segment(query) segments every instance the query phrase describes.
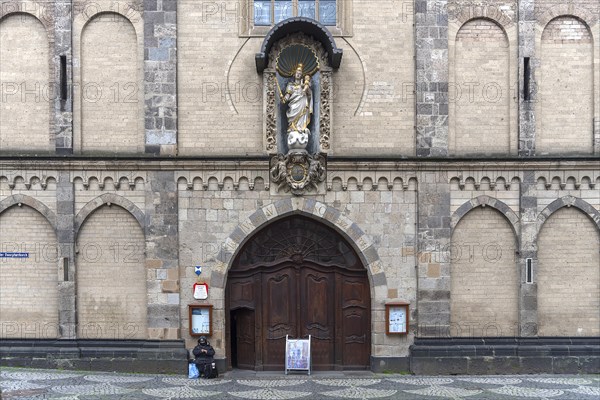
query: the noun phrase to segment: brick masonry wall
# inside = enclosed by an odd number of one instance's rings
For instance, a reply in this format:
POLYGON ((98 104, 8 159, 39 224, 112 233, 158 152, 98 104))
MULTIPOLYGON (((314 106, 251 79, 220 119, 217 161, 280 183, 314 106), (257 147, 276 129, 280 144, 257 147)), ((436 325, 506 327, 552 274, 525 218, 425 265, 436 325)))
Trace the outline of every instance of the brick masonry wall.
POLYGON ((414 113, 415 68, 414 55, 414 5, 410 2, 399 2, 391 0, 383 0, 376 3, 366 0, 353 0, 352 37, 336 38, 337 45, 345 51, 340 70, 333 75, 334 88, 332 137, 331 154, 341 156, 362 154, 369 155, 394 155, 413 156, 415 152, 414 113))
POLYGON ((538 319, 540 336, 596 336, 600 334, 600 318, 598 312, 600 308, 600 234, 588 217, 578 210, 571 208, 563 208, 551 216, 544 224, 538 240, 538 257, 539 261, 537 283, 538 281, 538 319))
POLYGON ((137 75, 141 62, 138 58, 136 33, 132 24, 124 17, 115 13, 106 13, 93 18, 84 28, 81 41, 81 72, 82 86, 81 93, 82 151, 89 153, 100 152, 133 153, 143 152, 144 145, 143 122, 140 117, 138 95, 140 90, 137 75), (112 33, 108 37, 107 32, 112 33))
POLYGON ((0 215, 0 252, 28 252, 30 257, 21 259, 11 258, 0 258, 0 314, 2 318, 0 325, 0 338, 29 338, 33 339, 50 338, 57 338, 59 333, 58 306, 58 261, 56 237, 50 224, 40 213, 27 206, 13 206, 0 215))
POLYGON ((451 316, 450 335, 455 336, 518 336, 518 299, 519 277, 515 256, 515 248, 516 238, 508 222, 499 212, 489 208, 477 208, 468 213, 458 224, 453 233, 451 249, 451 300, 450 304, 451 316))
POLYGON ((55 95, 49 84, 50 73, 49 62, 49 45, 47 32, 41 22, 31 15, 22 14, 8 16, 0 22, 0 143, 0 152, 19 150, 27 152, 33 151, 42 152, 54 151, 50 141, 50 99, 55 95))
POLYGON ((145 245, 143 232, 138 223, 127 211, 117 205, 102 207, 89 216, 82 227, 77 238, 77 257, 76 261, 78 302, 78 337, 89 339, 97 338, 112 339, 147 339, 147 274, 144 258, 145 245))
POLYGON ((477 154, 507 154, 510 150, 510 113, 509 108, 515 104, 510 102, 509 73, 509 50, 507 37, 501 28, 494 22, 482 19, 475 19, 462 26, 456 38, 455 50, 454 85, 449 94, 456 102, 455 122, 451 126, 450 153, 454 155, 477 154))
POLYGON ((589 30, 583 23, 572 17, 560 17, 551 21, 544 29, 541 40, 541 64, 539 72, 539 102, 538 137, 536 142, 537 154, 591 154, 593 150, 593 121, 594 109, 593 94, 594 90, 593 67, 593 51, 592 38, 589 30))
MULTIPOLYGON (((229 155, 263 154, 263 120, 262 77, 256 73, 254 54, 259 51, 264 37, 239 37, 239 18, 249 18, 237 0, 229 0, 217 3, 202 3, 186 0, 178 3, 178 31, 179 149, 180 154, 229 155)), ((334 84, 332 154, 339 155, 371 154, 414 155, 414 78, 412 8, 408 3, 401 7, 392 0, 380 1, 375 12, 371 2, 354 0, 353 37, 336 37, 336 45, 345 50, 341 69, 332 76, 334 84)))
POLYGON ((239 18, 245 18, 238 1, 230 0, 217 3, 207 3, 188 0, 183 0, 178 3, 178 59, 179 131, 178 141, 179 153, 183 155, 198 154, 262 154, 262 84, 254 64, 254 55, 259 49, 263 38, 247 38, 239 37, 238 26, 239 18), (231 12, 221 9, 221 5, 231 12), (230 98, 229 87, 233 91, 230 98), (215 4, 219 9, 214 11, 215 4))

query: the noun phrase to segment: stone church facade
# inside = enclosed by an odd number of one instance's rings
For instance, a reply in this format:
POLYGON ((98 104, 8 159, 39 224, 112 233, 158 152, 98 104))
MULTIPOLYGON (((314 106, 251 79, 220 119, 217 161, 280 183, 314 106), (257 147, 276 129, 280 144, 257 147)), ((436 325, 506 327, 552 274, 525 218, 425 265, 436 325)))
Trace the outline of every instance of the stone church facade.
POLYGON ((457 373, 600 372, 600 7, 595 0, 450 1, 400 0, 48 1, 2 0, 0 13, 0 352, 2 364, 169 372, 185 368, 186 351, 197 342, 192 309, 211 310, 209 339, 222 369, 283 370, 285 337, 313 337, 315 369, 457 373), (310 122, 294 131, 291 94, 296 89, 311 104, 310 122), (390 333, 389 308, 407 305, 406 334, 390 333), (194 298, 194 283, 207 283, 208 296, 194 298), (303 64, 302 79, 293 81, 298 64, 303 64), (319 66, 312 71, 294 56, 319 66))

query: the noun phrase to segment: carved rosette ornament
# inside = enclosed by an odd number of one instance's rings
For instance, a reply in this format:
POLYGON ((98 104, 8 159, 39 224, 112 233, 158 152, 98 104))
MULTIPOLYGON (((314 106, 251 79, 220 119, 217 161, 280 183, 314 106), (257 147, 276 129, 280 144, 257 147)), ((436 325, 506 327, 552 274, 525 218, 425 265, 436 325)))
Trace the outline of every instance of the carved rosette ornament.
POLYGON ((271 194, 289 193, 296 195, 324 193, 326 189, 324 183, 326 176, 326 158, 330 148, 333 89, 333 69, 339 68, 343 52, 336 47, 333 37, 327 29, 317 21, 301 17, 286 20, 276 25, 265 38, 260 53, 256 54, 257 72, 264 74, 264 106, 265 151, 272 156, 270 163, 271 194))

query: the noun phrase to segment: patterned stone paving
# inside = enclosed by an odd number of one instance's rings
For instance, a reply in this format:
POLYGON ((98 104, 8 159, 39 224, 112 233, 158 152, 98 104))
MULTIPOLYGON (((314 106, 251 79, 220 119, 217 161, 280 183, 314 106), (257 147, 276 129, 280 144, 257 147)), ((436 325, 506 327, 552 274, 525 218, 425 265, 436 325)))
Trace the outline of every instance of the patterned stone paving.
POLYGON ((222 377, 212 380, 190 380, 183 376, 177 376, 60 371, 8 368, 0 368, 1 400, 24 399, 81 400, 120 399, 135 400, 170 399, 227 399, 231 400, 246 399, 306 399, 310 400, 323 399, 442 399, 497 400, 517 399, 576 400, 600 400, 600 375, 569 376, 565 375, 473 376, 451 376, 438 377, 374 374, 322 374, 285 376, 284 374, 259 375, 229 373, 222 377))

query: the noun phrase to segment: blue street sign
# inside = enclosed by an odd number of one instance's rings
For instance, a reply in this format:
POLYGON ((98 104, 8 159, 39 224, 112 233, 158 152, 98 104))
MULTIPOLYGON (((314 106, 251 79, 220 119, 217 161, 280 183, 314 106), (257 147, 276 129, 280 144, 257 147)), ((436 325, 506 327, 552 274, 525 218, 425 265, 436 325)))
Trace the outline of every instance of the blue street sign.
POLYGON ((27 252, 0 252, 0 258, 29 258, 29 253, 27 252))
POLYGON ((195 266, 195 271, 196 275, 200 276, 199 275, 201 274, 201 270, 203 268, 200 266, 195 266))

